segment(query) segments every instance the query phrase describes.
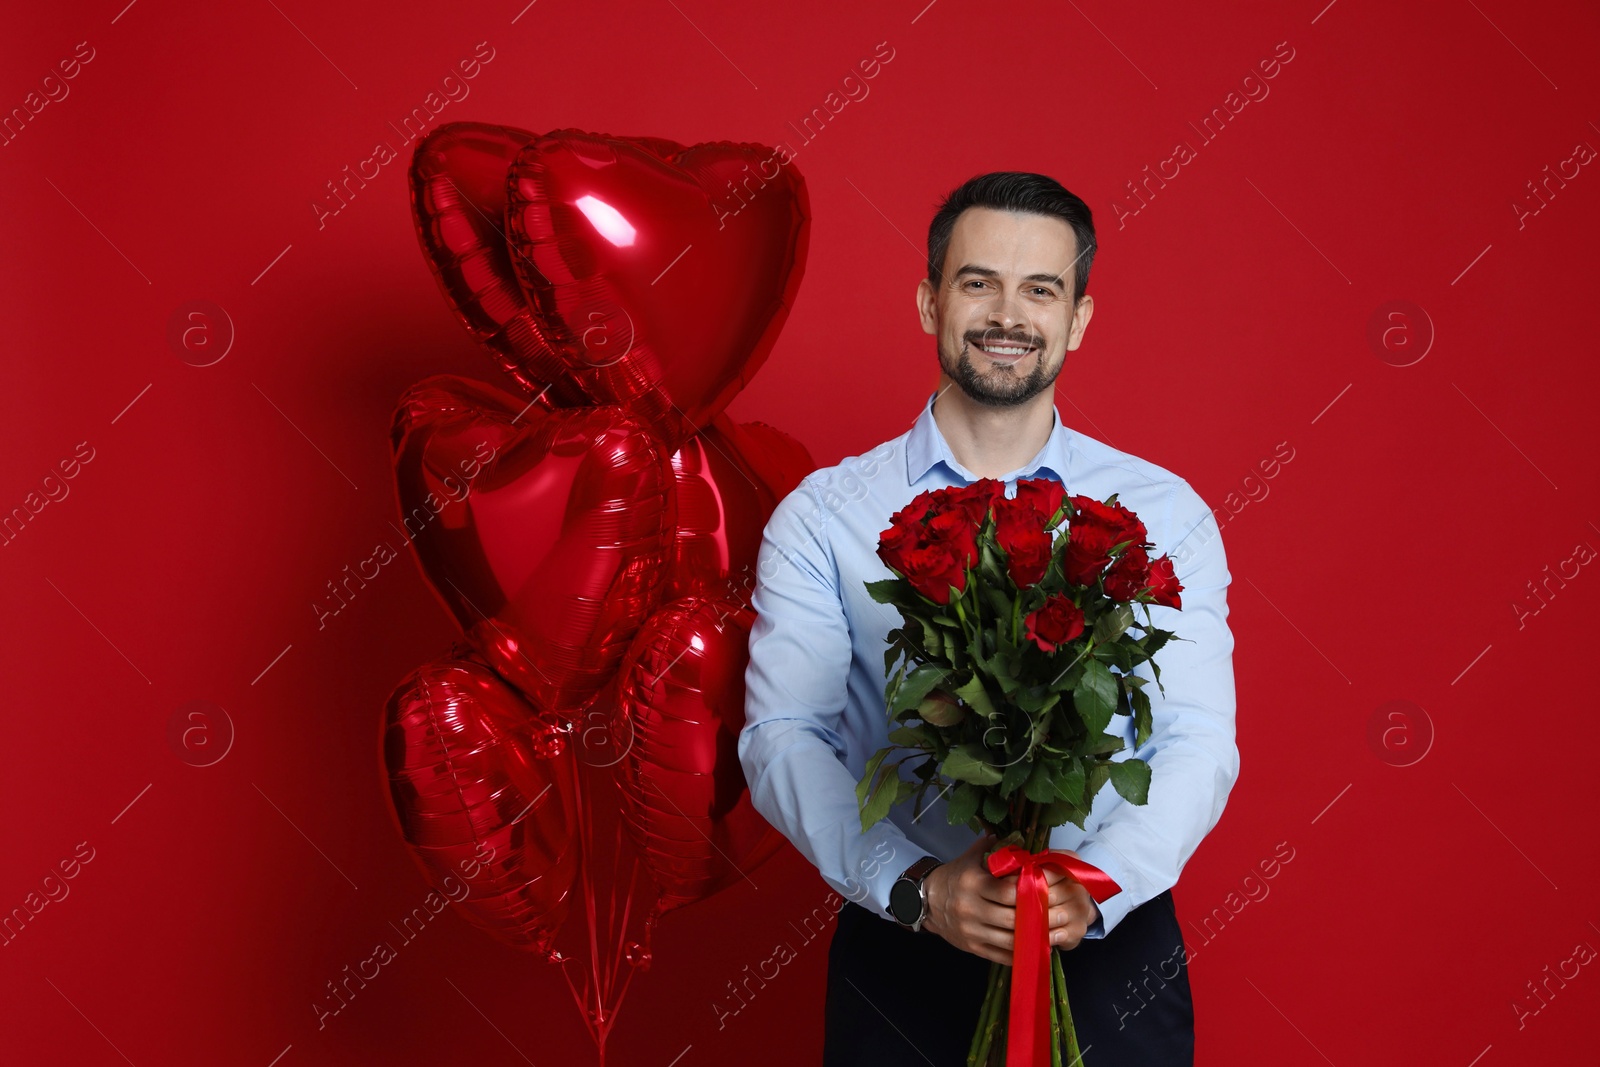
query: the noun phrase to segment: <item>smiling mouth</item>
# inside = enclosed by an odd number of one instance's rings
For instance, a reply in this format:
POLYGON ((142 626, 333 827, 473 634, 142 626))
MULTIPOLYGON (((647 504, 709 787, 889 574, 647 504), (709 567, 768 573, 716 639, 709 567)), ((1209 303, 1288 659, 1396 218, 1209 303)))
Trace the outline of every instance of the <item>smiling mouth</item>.
POLYGON ((1034 346, 1021 343, 1002 342, 998 343, 979 344, 975 346, 992 358, 1004 362, 1011 363, 1017 361, 1036 350, 1034 346))

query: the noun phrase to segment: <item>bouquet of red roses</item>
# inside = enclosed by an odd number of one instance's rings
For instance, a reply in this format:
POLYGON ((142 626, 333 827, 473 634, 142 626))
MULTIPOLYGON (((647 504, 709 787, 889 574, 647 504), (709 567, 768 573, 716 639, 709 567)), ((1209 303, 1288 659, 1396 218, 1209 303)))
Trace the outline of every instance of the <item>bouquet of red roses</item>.
POLYGON ((1181 609, 1180 588, 1168 556, 1152 557, 1144 524, 1112 496, 1105 501, 1067 495, 1061 482, 1046 478, 1018 480, 1015 497, 1005 497, 1003 482, 985 477, 967 486, 922 492, 892 518, 877 552, 896 577, 865 584, 872 599, 898 608, 904 624, 890 631, 885 663, 891 746, 873 754, 857 787, 863 832, 915 794, 919 816, 929 786, 948 798, 947 819, 1000 839, 985 861, 993 875, 1019 872, 1015 950, 1010 968, 994 963, 968 1062, 973 1067, 1013 1060, 1015 1067, 1034 1067, 1048 1042, 1052 1065, 1078 1056, 1059 954, 1049 950, 1044 865, 1054 865, 1080 880, 1099 901, 1119 890, 1110 877, 1077 857, 1047 849, 1052 829, 1069 822, 1083 828, 1096 795, 1107 782, 1129 803, 1146 804, 1151 768, 1141 759, 1112 760, 1127 742, 1106 729, 1117 712, 1132 716, 1136 749, 1152 734, 1148 680, 1161 685, 1154 655, 1176 634, 1151 626, 1149 604, 1181 609), (898 768, 910 759, 916 781, 903 779, 898 768), (1144 625, 1136 625, 1135 605, 1144 605, 1144 625), (1152 680, 1132 673, 1149 662, 1152 680))

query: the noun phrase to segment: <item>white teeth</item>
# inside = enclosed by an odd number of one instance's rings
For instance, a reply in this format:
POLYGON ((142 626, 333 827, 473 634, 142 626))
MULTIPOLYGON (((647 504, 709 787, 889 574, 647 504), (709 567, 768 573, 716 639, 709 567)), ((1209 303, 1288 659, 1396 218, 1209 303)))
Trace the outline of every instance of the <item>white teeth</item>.
POLYGON ((1019 356, 1027 353, 1031 349, 1027 347, 1003 346, 993 346, 986 345, 982 346, 985 351, 994 354, 1009 356, 1019 356))

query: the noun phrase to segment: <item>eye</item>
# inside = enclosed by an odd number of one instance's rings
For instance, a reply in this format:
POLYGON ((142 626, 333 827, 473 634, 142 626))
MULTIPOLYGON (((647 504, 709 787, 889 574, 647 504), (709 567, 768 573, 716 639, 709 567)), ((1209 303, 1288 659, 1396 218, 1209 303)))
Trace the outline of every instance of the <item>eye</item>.
POLYGON ((978 285, 983 285, 988 284, 982 280, 976 279, 972 279, 965 283, 967 286, 978 285))

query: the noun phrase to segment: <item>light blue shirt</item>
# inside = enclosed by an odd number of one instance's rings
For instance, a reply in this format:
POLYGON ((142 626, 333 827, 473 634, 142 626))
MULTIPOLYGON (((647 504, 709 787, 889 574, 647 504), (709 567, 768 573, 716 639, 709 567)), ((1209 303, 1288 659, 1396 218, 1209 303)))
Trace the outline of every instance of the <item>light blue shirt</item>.
MULTIPOLYGON (((898 610, 870 599, 864 583, 894 576, 876 555, 878 539, 893 515, 922 490, 970 483, 978 478, 956 460, 932 415, 932 392, 910 430, 870 451, 813 472, 778 504, 764 530, 752 603, 757 615, 750 635, 745 726, 739 735, 738 752, 756 809, 797 847, 835 891, 887 919, 890 887, 904 870, 924 855, 953 860, 977 839, 970 827, 946 821, 946 802, 930 787, 920 818, 909 799, 863 834, 855 789, 869 757, 888 744, 884 659, 890 630, 902 624, 898 610)), ((1145 758, 1152 768, 1147 805, 1128 804, 1108 782, 1097 794, 1083 830, 1069 823, 1052 831, 1050 848, 1070 849, 1114 878, 1122 890, 1103 902, 1087 937, 1104 937, 1129 911, 1174 885, 1187 860, 1218 821, 1238 772, 1231 631, 1226 623, 1228 572, 1220 531, 1209 507, 1187 482, 1166 470, 1066 427, 1055 409, 1050 437, 1030 462, 1000 477, 1012 497, 1018 478, 1053 477, 1071 493, 1103 500, 1113 493, 1145 522, 1155 555, 1170 553, 1182 588, 1182 610, 1151 606, 1151 623, 1188 640, 1170 642, 1156 655, 1166 695, 1150 684, 1153 732, 1144 747, 1133 752, 1134 726, 1130 715, 1115 716, 1107 732, 1123 734, 1129 746, 1114 758, 1145 758)), ((901 777, 914 782, 914 758, 900 768, 901 777)), ((1147 663, 1135 672, 1151 677, 1147 663)))

